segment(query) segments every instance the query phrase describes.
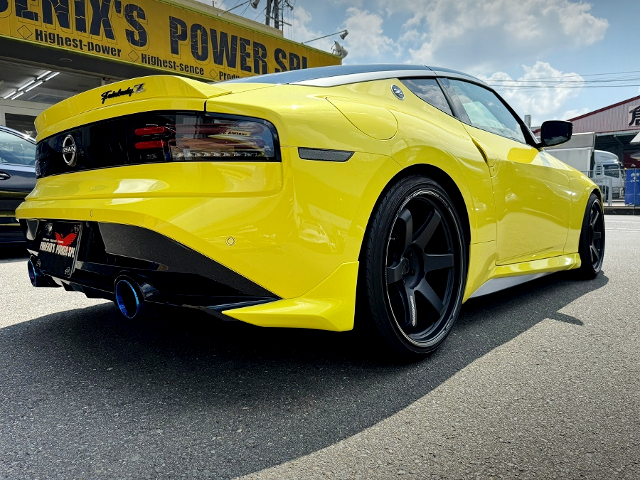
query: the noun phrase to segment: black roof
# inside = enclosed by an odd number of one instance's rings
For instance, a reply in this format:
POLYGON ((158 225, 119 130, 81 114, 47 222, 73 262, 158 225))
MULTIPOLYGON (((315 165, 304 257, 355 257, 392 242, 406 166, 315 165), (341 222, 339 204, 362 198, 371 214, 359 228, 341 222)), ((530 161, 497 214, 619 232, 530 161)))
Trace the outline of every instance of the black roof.
POLYGON ((260 75, 226 81, 218 83, 256 83, 279 84, 287 84, 311 81, 323 78, 338 77, 349 75, 363 74, 389 71, 390 72, 406 71, 419 72, 423 70, 424 74, 450 73, 468 77, 468 75, 451 69, 421 65, 395 64, 371 64, 367 65, 343 65, 320 67, 287 71, 278 73, 260 75))

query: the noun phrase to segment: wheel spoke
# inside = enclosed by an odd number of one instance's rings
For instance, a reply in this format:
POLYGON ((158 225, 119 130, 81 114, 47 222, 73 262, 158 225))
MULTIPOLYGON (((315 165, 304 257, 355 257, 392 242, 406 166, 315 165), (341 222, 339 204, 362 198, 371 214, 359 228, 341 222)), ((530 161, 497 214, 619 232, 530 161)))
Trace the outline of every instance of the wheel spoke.
POLYGON ((424 257, 425 272, 452 268, 454 265, 454 254, 425 254, 424 257))
POLYGON ((426 279, 422 279, 420 283, 416 286, 415 291, 420 293, 433 307, 437 312, 441 315, 444 310, 444 305, 442 301, 433 289, 428 283, 426 279))
POLYGON ((594 264, 598 262, 600 257, 600 255, 597 249, 594 245, 591 245, 590 248, 592 264, 594 264))
POLYGON ((439 225, 441 221, 441 216, 437 210, 434 210, 433 214, 418 237, 415 242, 423 251, 432 237, 435 231, 439 225))
POLYGON ((398 215, 398 219, 404 231, 402 236, 400 237, 404 237, 404 242, 403 244, 405 249, 412 243, 413 231, 413 219, 410 211, 406 208, 398 215))
POLYGON ((403 279, 403 262, 399 262, 399 263, 393 266, 387 267, 387 284, 395 283, 403 279))
POLYGON ((405 324, 415 327, 417 324, 417 310, 415 298, 415 293, 413 289, 405 285, 404 291, 405 291, 404 299, 405 307, 405 324))
POLYGON ((592 212, 590 224, 590 226, 593 230, 599 218, 599 212, 597 209, 593 209, 592 212))

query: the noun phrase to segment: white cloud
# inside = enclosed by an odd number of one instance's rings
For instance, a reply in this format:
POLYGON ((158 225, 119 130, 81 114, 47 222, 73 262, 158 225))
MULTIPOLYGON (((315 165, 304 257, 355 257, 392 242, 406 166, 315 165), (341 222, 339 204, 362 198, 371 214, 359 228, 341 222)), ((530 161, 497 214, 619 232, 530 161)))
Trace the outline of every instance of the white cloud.
MULTIPOLYGON (((293 18, 291 35, 291 39, 301 43, 312 39, 317 38, 332 32, 323 32, 320 30, 315 30, 310 27, 313 23, 311 14, 301 6, 297 6, 293 11, 293 18)), ((311 46, 318 49, 326 51, 330 51, 334 41, 329 37, 328 39, 321 39, 308 44, 311 46)))
POLYGON ((411 43, 409 44, 414 44, 420 41, 424 41, 426 36, 423 32, 420 32, 416 29, 410 29, 402 33, 398 40, 399 43, 404 44, 411 43))
POLYGON ((343 5, 351 7, 356 7, 360 8, 363 4, 363 0, 331 0, 331 4, 332 3, 336 5, 343 5))
POLYGON ((361 63, 367 61, 376 62, 376 58, 385 53, 392 53, 397 56, 398 47, 397 43, 387 36, 383 35, 383 20, 381 16, 370 12, 366 10, 362 10, 352 7, 347 9, 346 29, 349 31, 349 35, 345 40, 345 45, 349 51, 348 63, 361 63))
POLYGON ((413 0, 400 2, 396 0, 380 0, 388 15, 402 14, 411 16, 404 24, 405 29, 426 32, 427 38, 414 44, 409 51, 410 60, 416 63, 440 64, 466 70, 481 71, 492 71, 507 61, 533 59, 547 52, 566 47, 578 47, 590 45, 602 39, 609 25, 608 20, 592 16, 590 3, 579 3, 569 0, 529 0, 525 2, 509 0, 413 0))
MULTIPOLYGON (((352 63, 375 62, 380 55, 391 52, 397 52, 397 43, 383 34, 383 20, 381 16, 355 7, 351 7, 346 10, 347 17, 342 26, 337 26, 335 30, 347 29, 350 34, 343 40, 337 36, 333 36, 315 41, 308 45, 321 50, 330 52, 336 40, 348 49, 349 55, 344 63, 352 63)), ((297 6, 293 11, 293 19, 290 39, 301 42, 332 33, 313 29, 314 22, 311 14, 301 6, 297 6)), ((357 4, 362 2, 350 2, 346 0, 334 0, 334 3, 340 3, 357 4)))
POLYGON ((479 77, 493 86, 522 117, 527 114, 532 115, 532 125, 539 125, 544 120, 561 117, 566 118, 572 111, 561 113, 567 101, 577 96, 584 83, 584 79, 576 73, 564 73, 554 68, 550 64, 543 62, 537 62, 532 66, 523 65, 524 75, 516 80, 512 79, 509 75, 503 72, 497 72, 489 77, 479 77))

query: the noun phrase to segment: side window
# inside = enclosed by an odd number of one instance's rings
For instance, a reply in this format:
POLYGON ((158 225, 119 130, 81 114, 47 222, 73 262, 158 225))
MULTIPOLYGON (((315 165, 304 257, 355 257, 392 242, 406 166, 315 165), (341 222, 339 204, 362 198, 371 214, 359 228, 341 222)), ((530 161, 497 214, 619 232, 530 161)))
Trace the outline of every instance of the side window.
POLYGON ((36 146, 29 142, 15 135, 0 130, 0 163, 7 163, 23 165, 35 165, 35 158, 36 146))
POLYGON ((419 78, 415 79, 403 79, 402 82, 410 91, 423 100, 438 109, 452 116, 453 114, 444 94, 441 89, 438 83, 435 79, 424 79, 419 78))
POLYGON ((473 126, 522 143, 526 143, 526 139, 522 131, 520 123, 495 94, 489 90, 478 85, 459 80, 449 79, 448 83, 451 89, 451 93, 456 96, 469 119, 469 123, 473 126))

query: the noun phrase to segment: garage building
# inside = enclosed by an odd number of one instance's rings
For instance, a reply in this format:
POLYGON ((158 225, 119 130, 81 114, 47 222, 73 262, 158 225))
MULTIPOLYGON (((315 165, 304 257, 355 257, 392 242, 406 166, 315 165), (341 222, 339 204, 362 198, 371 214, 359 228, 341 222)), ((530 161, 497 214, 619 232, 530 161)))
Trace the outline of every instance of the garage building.
POLYGON ((596 132, 595 149, 607 151, 616 154, 623 163, 625 168, 640 168, 640 144, 633 142, 634 137, 640 133, 640 95, 574 118, 570 119, 574 126, 574 133, 596 132))

